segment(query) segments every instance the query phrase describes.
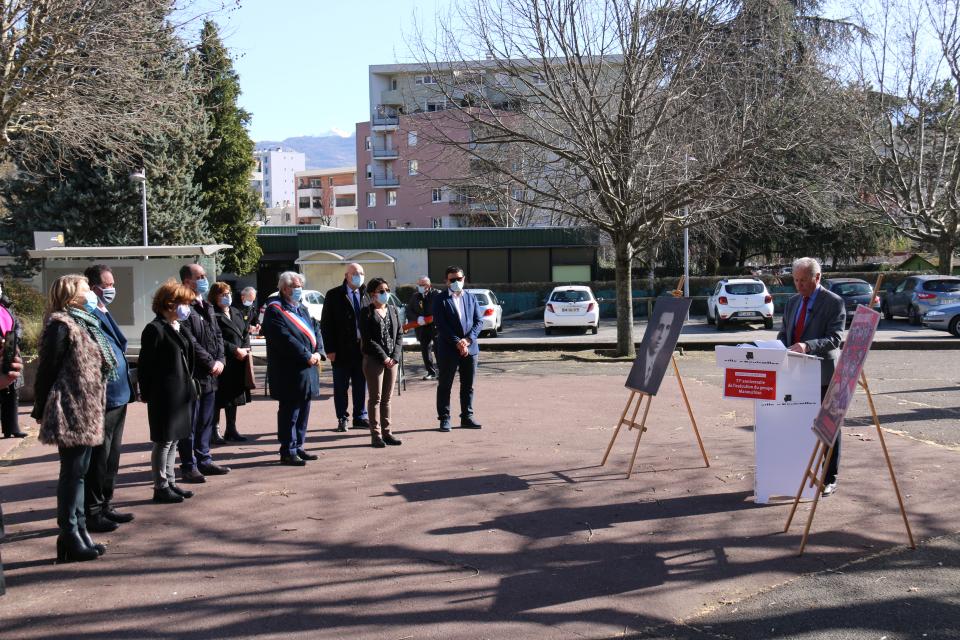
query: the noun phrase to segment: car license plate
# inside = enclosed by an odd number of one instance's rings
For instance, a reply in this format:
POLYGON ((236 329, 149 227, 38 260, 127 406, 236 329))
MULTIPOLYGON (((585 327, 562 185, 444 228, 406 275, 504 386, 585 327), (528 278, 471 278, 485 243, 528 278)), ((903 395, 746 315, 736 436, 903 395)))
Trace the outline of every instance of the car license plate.
POLYGON ((738 316, 739 315, 742 316, 755 317, 760 315, 759 312, 749 311, 751 312, 739 312, 738 316))
POLYGON ((567 307, 563 309, 564 312, 569 313, 576 313, 580 311, 580 309, 576 307, 567 307))

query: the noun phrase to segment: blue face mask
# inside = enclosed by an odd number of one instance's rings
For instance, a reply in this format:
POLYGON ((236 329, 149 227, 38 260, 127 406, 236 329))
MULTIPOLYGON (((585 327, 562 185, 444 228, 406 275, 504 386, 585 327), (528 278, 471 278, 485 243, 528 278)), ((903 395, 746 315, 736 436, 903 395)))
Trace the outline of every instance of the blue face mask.
POLYGON ((291 294, 291 299, 295 302, 299 303, 302 299, 303 291, 302 287, 297 287, 292 289, 291 294))
POLYGON ((202 278, 195 281, 197 293, 202 296, 206 296, 209 291, 210 284, 206 278, 202 278))
POLYGON ((425 293, 427 288, 425 286, 421 285, 417 285, 417 289, 418 291, 421 295, 425 293))
POLYGON ((356 274, 351 277, 351 281, 352 285, 356 288, 361 287, 364 281, 364 275, 356 274))
POLYGON ((225 295, 221 296, 220 301, 221 305, 222 305, 226 307, 230 306, 232 303, 232 296, 228 295, 225 295))
POLYGON ((449 283, 449 288, 451 292, 457 293, 462 291, 463 285, 462 281, 453 281, 449 283))
POLYGON ((85 298, 83 306, 83 309, 90 313, 97 309, 99 300, 97 295, 91 291, 87 291, 84 295, 85 298))
POLYGON ((182 322, 186 320, 190 315, 191 311, 191 307, 186 304, 182 304, 177 306, 176 310, 178 321, 182 322))
POLYGON ((385 305, 388 304, 390 297, 389 293, 384 292, 377 293, 377 298, 378 302, 385 305))

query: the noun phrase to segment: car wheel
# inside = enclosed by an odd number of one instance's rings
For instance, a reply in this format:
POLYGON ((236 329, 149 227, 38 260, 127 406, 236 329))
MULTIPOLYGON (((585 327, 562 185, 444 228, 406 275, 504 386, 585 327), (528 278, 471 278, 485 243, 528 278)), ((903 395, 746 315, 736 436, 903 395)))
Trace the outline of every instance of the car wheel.
POLYGON ((948 328, 949 332, 954 336, 960 338, 960 316, 955 316, 951 321, 948 328))
POLYGON ((914 326, 918 326, 922 323, 922 319, 917 308, 912 306, 908 309, 908 315, 909 323, 914 326))
POLYGON ((598 326, 595 326, 591 328, 591 332, 593 335, 597 335, 598 331, 598 326))
POLYGON ((717 313, 716 318, 716 324, 718 331, 721 331, 725 329, 726 323, 717 313))
POLYGON ((545 327, 544 329, 545 335, 552 335, 552 328, 548 327, 545 327))
POLYGON ((498 337, 498 332, 496 328, 489 330, 488 335, 489 337, 494 338, 498 337))
POLYGON ((764 328, 768 330, 772 330, 774 326, 774 322, 772 318, 769 318, 764 320, 764 328))
POLYGON ((890 310, 888 304, 884 303, 881 308, 883 316, 885 320, 893 320, 894 317, 890 310))
POLYGON ((710 314, 708 309, 707 316, 707 321, 708 325, 712 325, 716 322, 715 318, 710 315, 710 314))

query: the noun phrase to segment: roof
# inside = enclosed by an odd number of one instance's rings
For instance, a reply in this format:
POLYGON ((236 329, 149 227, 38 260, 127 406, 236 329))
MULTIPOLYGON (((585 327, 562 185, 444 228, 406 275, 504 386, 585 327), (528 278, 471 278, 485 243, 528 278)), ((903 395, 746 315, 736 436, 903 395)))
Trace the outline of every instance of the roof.
POLYGON ((356 165, 352 166, 348 166, 332 168, 314 169, 308 169, 301 171, 294 172, 295 177, 303 177, 307 178, 315 176, 325 176, 352 173, 356 173, 356 165))
POLYGON ((591 287, 584 285, 558 285, 554 287, 553 291, 560 290, 566 290, 587 291, 591 291, 591 287))
POLYGON ((208 256, 213 255, 222 250, 231 249, 233 245, 221 244, 210 245, 142 246, 73 247, 57 247, 39 250, 27 250, 27 256, 32 259, 69 258, 132 258, 147 257, 208 256))

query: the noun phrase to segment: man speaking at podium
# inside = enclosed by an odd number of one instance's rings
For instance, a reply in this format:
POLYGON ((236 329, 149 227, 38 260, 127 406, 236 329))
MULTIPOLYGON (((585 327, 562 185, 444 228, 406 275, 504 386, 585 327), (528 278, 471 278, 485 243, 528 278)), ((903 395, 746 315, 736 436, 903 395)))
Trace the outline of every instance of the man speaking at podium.
MULTIPOLYGON (((814 258, 804 257, 793 262, 792 275, 797 293, 788 300, 784 309, 783 324, 777 337, 791 351, 821 357, 821 401, 824 396, 834 372, 836 362, 839 357, 845 320, 845 306, 841 297, 820 286, 821 266, 814 258)), ((823 496, 831 495, 836 488, 841 438, 838 434, 833 454, 828 464, 823 496)))

